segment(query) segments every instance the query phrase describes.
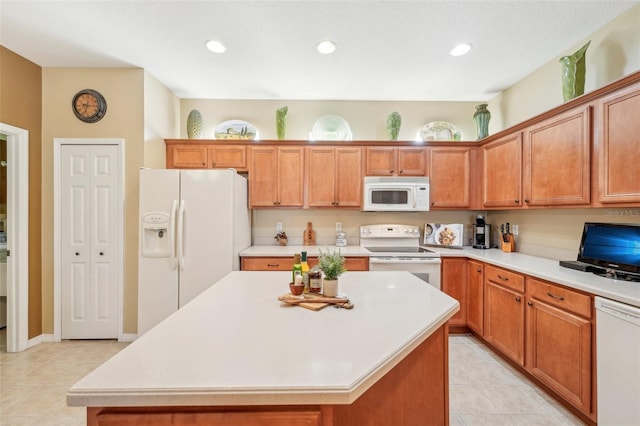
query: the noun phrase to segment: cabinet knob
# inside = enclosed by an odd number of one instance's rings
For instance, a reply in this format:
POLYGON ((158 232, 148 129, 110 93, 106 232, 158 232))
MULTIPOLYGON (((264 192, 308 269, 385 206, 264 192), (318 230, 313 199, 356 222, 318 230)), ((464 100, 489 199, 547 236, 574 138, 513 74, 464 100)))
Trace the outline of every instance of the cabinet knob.
POLYGON ((430 204, 432 205, 430 206, 434 206, 435 204, 436 203, 432 201, 430 204))
POLYGON ((533 306, 533 304, 530 300, 529 302, 527 302, 528 307, 529 306, 533 306))
POLYGON ((403 172, 405 171, 401 170, 400 169, 399 174, 403 174, 403 172))
POLYGON ((479 267, 477 270, 478 273, 481 273, 482 271, 481 267, 480 269, 479 267))
POLYGON ((279 264, 267 264, 268 267, 279 267, 279 264))
POLYGON ((521 297, 520 296, 516 296, 515 299, 516 302, 520 302, 521 301, 521 297))
POLYGON ((509 280, 509 278, 499 274, 497 276, 500 280, 507 281, 509 280))
POLYGON ((390 174, 393 174, 394 172, 393 168, 391 171, 390 169, 390 174))
POLYGON ((515 204, 519 204, 519 199, 515 199, 514 202, 515 204))
POLYGON ((524 202, 528 204, 529 203, 529 199, 525 199, 524 202))

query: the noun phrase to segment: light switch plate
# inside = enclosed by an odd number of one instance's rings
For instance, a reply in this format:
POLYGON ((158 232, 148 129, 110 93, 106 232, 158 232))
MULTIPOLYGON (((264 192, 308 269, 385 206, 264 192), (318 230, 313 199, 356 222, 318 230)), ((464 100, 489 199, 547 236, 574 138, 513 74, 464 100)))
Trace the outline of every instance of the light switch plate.
POLYGON ((283 223, 281 222, 277 222, 276 226, 276 230, 277 232, 281 232, 283 229, 283 223))
POLYGON ((342 229, 342 223, 340 222, 336 222, 336 231, 341 231, 342 229))

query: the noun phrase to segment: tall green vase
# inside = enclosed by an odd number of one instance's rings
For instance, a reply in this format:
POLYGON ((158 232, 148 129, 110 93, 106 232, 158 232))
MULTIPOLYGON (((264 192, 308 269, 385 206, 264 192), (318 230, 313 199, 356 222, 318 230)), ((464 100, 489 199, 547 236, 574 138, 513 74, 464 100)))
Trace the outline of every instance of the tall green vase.
POLYGON ((390 140, 397 140, 399 133, 401 125, 401 115, 397 112, 392 112, 387 119, 387 133, 390 140))
POLYGON ((203 127, 203 119, 201 113, 197 110, 193 109, 189 114, 187 120, 187 134, 189 139, 199 139, 202 137, 203 127))
POLYGON ((276 132, 278 140, 282 140, 285 138, 286 130, 286 115, 288 111, 288 107, 284 106, 276 110, 276 132))
POLYGON ((477 140, 480 140, 488 136, 488 128, 491 115, 489 110, 487 110, 487 104, 481 104, 476 106, 476 111, 473 116, 474 121, 476 125, 478 136, 477 140))
POLYGON ((562 68, 562 84, 563 98, 565 102, 583 94, 584 94, 586 67, 586 51, 590 44, 590 41, 577 51, 571 55, 561 57, 559 60, 562 68))

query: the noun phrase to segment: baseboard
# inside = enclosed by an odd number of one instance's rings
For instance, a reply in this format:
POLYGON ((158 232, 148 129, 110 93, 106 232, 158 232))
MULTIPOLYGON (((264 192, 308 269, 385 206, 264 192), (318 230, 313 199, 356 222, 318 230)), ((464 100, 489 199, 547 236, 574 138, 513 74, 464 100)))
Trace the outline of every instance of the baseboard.
POLYGON ((27 348, 29 348, 37 345, 44 342, 54 342, 56 341, 53 334, 42 334, 37 336, 36 336, 28 340, 27 344, 27 348))
POLYGON ((124 342, 128 343, 132 342, 136 340, 138 336, 137 334, 122 334, 118 340, 120 342, 124 342))

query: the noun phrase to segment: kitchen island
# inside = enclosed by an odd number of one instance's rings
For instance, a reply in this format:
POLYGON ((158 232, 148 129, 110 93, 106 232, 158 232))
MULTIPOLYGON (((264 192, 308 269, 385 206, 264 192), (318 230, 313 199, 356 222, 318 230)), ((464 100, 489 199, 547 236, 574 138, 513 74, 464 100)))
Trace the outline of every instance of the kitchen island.
POLYGON ((88 425, 113 424, 239 424, 285 425, 308 424, 323 425, 448 424, 448 344, 446 321, 460 309, 458 302, 406 272, 349 272, 341 276, 339 292, 346 294, 356 306, 350 310, 329 307, 316 311, 282 304, 276 297, 288 293, 289 272, 232 272, 199 296, 72 386, 67 395, 68 405, 87 407, 88 425))

